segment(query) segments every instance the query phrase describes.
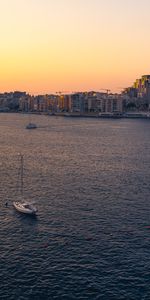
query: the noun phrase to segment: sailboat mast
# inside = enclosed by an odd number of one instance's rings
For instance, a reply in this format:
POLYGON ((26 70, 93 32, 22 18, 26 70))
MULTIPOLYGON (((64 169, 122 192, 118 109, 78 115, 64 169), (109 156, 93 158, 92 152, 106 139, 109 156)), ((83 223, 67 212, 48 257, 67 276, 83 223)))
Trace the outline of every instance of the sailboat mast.
POLYGON ((21 194, 23 194, 23 156, 24 155, 20 154, 21 160, 21 171, 20 169, 21 173, 21 194))

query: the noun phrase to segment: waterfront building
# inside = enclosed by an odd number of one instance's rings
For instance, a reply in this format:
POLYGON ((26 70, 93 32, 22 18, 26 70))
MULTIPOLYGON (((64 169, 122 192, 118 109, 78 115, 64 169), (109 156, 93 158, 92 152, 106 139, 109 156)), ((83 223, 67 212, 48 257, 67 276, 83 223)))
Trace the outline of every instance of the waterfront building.
POLYGON ((91 91, 89 92, 79 92, 67 94, 61 94, 57 95, 55 94, 51 94, 32 96, 24 92, 20 92, 8 93, 0 94, 0 108, 3 109, 5 108, 10 109, 15 109, 26 112, 48 113, 65 112, 85 113, 114 112, 118 111, 122 113, 122 102, 118 94, 111 94, 99 92, 91 91))
POLYGON ((19 100, 19 110, 22 111, 26 112, 33 111, 34 111, 34 97, 29 95, 30 94, 24 94, 26 95, 22 95, 19 100))
POLYGON ((68 94, 64 95, 64 111, 67 112, 71 111, 71 94, 68 94))
POLYGON ((67 95, 67 98, 64 97, 64 100, 67 99, 67 101, 64 106, 64 111, 73 112, 83 113, 87 113, 112 112, 117 112, 117 111, 121 113, 123 109, 122 108, 122 96, 118 94, 110 94, 91 91, 92 92, 88 92, 76 93, 71 95, 67 95))
POLYGON ((135 107, 140 109, 150 109, 150 75, 144 75, 140 78, 135 80, 135 81, 131 87, 126 88, 122 93, 128 95, 131 102, 134 103, 135 103, 135 107))
POLYGON ((58 105, 58 96, 53 94, 48 94, 45 96, 45 100, 47 103, 47 112, 49 113, 53 113, 57 111, 58 105))
POLYGON ((24 92, 14 91, 16 92, 2 93, 0 95, 0 106, 1 110, 7 111, 8 110, 18 110, 19 108, 19 102, 21 97, 27 94, 24 92))
POLYGON ((83 93, 74 93, 76 94, 72 94, 70 98, 71 103, 70 104, 70 111, 73 112, 84 112, 84 97, 83 93))
POLYGON ((101 96, 100 98, 100 93, 93 91, 91 92, 87 92, 85 96, 85 112, 99 112, 101 111, 102 101, 101 96))
POLYGON ((88 109, 88 112, 94 112, 111 113, 118 112, 122 113, 122 99, 121 95, 117 94, 112 94, 97 92, 87 93, 88 105, 87 104, 88 109))

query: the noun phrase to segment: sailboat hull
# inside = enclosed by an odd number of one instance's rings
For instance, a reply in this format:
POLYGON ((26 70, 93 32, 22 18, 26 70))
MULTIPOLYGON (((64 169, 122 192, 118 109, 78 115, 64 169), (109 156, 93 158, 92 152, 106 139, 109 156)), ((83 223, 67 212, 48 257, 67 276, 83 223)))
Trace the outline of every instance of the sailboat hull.
POLYGON ((26 127, 26 129, 36 129, 37 128, 36 124, 32 123, 29 123, 26 127))
POLYGON ((36 207, 35 207, 32 205, 27 203, 13 202, 13 205, 16 210, 21 213, 31 215, 36 215, 37 211, 36 207))

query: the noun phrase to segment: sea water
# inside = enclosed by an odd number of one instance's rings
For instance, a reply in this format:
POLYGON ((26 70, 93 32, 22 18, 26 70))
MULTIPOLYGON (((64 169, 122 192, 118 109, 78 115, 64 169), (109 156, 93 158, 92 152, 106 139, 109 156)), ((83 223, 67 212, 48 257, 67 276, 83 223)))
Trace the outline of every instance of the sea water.
POLYGON ((111 300, 150 300, 150 120, 136 119, 111 119, 85 118, 69 118, 52 116, 36 115, 32 117, 38 128, 33 130, 27 130, 28 114, 6 114, 0 113, 0 300, 52 300, 90 299, 111 300), (23 188, 24 199, 34 202, 39 210, 36 218, 18 213, 12 206, 12 202, 20 199, 19 189, 20 179, 20 153, 24 156, 23 188), (8 207, 4 206, 7 201, 8 207))

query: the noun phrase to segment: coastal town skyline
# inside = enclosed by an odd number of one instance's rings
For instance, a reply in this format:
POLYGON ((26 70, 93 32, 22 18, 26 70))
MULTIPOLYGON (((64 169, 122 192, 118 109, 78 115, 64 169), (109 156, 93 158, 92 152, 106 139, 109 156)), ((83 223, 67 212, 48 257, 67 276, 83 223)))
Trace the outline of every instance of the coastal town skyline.
POLYGON ((48 1, 34 0, 28 0, 24 1, 16 0, 1 0, 1 10, 2 14, 0 22, 1 38, 1 52, 0 61, 1 67, 0 74, 1 78, 0 87, 0 93, 21 90, 33 95, 56 93, 60 92, 67 93, 82 91, 100 91, 108 89, 113 93, 118 93, 128 86, 131 86, 135 78, 139 78, 143 74, 149 74, 149 67, 148 63, 150 42, 148 38, 150 21, 148 13, 149 13, 150 4, 148 0, 141 1, 135 0, 119 1, 121 0, 92 0, 73 1, 63 0, 48 1))

